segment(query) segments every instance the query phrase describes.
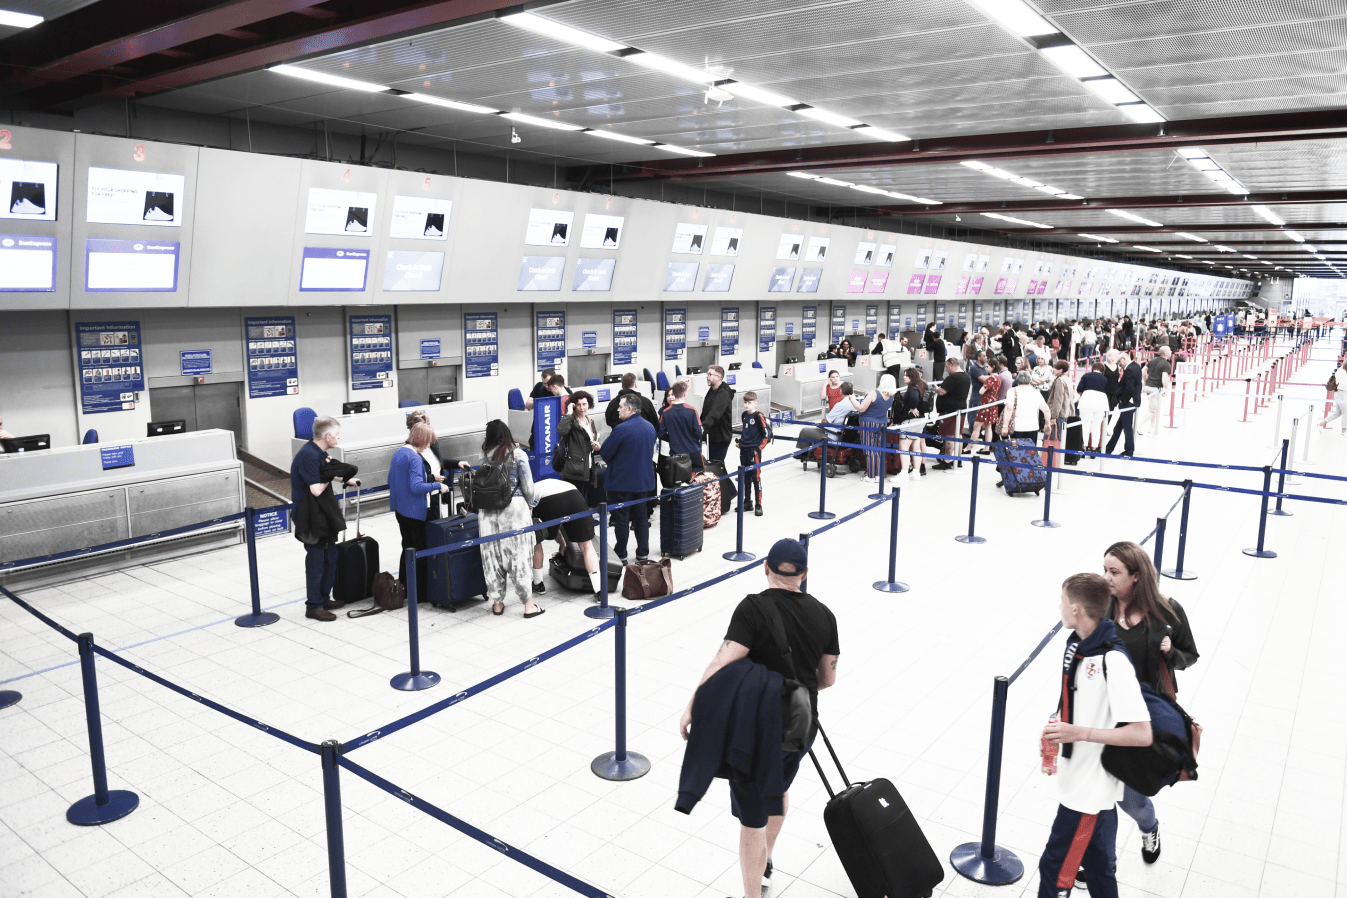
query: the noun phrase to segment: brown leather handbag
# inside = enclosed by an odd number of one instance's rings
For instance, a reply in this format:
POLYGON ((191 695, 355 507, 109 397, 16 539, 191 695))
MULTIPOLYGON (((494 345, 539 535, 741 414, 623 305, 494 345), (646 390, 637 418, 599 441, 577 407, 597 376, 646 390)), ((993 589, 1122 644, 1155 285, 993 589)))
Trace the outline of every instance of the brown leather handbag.
POLYGON ((670 559, 666 558, 659 561, 634 561, 625 566, 622 583, 621 595, 624 599, 646 601, 671 594, 673 590, 673 583, 670 559))

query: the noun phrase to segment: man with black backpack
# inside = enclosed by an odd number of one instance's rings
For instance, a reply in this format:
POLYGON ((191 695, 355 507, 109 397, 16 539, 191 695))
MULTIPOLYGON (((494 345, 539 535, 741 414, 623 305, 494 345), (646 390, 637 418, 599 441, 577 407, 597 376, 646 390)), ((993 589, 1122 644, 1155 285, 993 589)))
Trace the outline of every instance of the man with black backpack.
MULTIPOLYGON (((763 566, 769 589, 741 601, 734 611, 724 641, 702 676, 699 687, 727 666, 746 658, 806 688, 809 693, 811 716, 817 721, 817 693, 835 683, 839 651, 837 621, 828 607, 801 589, 807 574, 807 552, 798 541, 787 538, 774 543, 763 566), (773 626, 779 622, 787 648, 783 653, 773 626), (768 619, 773 608, 777 621, 768 619)), ((780 782, 771 783, 730 781, 731 811, 740 821, 739 855, 745 898, 767 898, 772 871, 771 854, 788 808, 788 789, 807 751, 793 751, 782 757, 780 782)), ((677 809, 687 813, 700 795, 687 792, 681 788, 697 775, 689 766, 698 762, 691 748, 685 757, 677 809)), ((687 741, 694 721, 695 692, 680 720, 680 732, 687 741)), ((714 773, 698 778, 700 785, 707 784, 714 773)), ((812 739, 812 728, 805 744, 812 739)))
POLYGON ((1117 830, 1116 803, 1123 798, 1123 783, 1104 768, 1104 746, 1145 747, 1153 742, 1150 714, 1128 656, 1119 641, 1114 623, 1105 617, 1112 596, 1108 582, 1098 574, 1079 573, 1064 580, 1059 606, 1063 624, 1070 631, 1062 665, 1062 683, 1058 710, 1043 731, 1045 773, 1059 776, 1059 808, 1039 864, 1039 898, 1069 898, 1079 869, 1083 869, 1091 898, 1116 898, 1118 893, 1113 861, 1117 830), (1061 759, 1050 757, 1050 746, 1060 745, 1061 759))

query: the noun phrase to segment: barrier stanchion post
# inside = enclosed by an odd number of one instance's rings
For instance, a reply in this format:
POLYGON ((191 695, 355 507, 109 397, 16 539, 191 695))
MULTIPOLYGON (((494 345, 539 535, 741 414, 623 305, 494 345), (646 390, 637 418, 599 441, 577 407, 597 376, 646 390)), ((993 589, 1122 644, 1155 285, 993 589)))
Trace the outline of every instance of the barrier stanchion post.
POLYGON ((139 803, 139 796, 134 792, 123 790, 109 790, 107 781, 104 748, 101 726, 101 715, 97 689, 93 635, 87 632, 78 635, 78 645, 94 791, 93 795, 84 797, 70 806, 66 815, 70 823, 82 826, 99 825, 121 819, 135 810, 139 803))
POLYGON ((431 671, 422 671, 420 667, 419 648, 418 604, 415 549, 406 549, 405 560, 407 575, 407 586, 406 605, 408 614, 410 671, 393 677, 390 681, 392 688, 402 691, 418 691, 433 687, 439 683, 441 678, 439 674, 431 671))
POLYGON ((1046 470, 1044 493, 1044 504, 1043 519, 1031 521, 1034 526, 1045 528, 1057 528, 1061 524, 1050 519, 1050 507, 1052 491, 1052 472, 1055 447, 1049 445, 1047 449, 1048 458, 1046 470))
POLYGON ((1271 490, 1271 466, 1263 466, 1264 480, 1259 521, 1257 546, 1253 548, 1247 548, 1243 550, 1244 554, 1259 558, 1276 558, 1278 553, 1264 548, 1269 498, 1271 490))
POLYGON ((327 740, 320 745, 322 768, 330 888, 331 898, 346 898, 347 894, 342 811, 337 756, 340 751, 340 744, 335 740, 327 740))
POLYGON ((250 506, 245 509, 246 541, 250 580, 251 598, 251 613, 238 617, 235 621, 236 626, 249 628, 269 625, 279 620, 279 614, 272 612, 262 612, 260 604, 260 594, 256 547, 256 537, 255 529, 256 510, 250 506))
POLYGON ((995 845, 996 825, 999 806, 999 789, 1009 680, 1002 675, 995 679, 982 834, 981 841, 964 843, 952 850, 950 857, 951 865, 962 875, 977 882, 992 885, 1004 885, 1018 881, 1024 874, 1024 865, 1013 852, 995 845))
POLYGON ((1276 397, 1276 414, 1272 445, 1276 445, 1280 435, 1283 409, 1284 399, 1284 394, 1279 393, 1276 397))
MULTIPOLYGON (((877 492, 867 495, 870 500, 877 500, 885 498, 885 480, 889 454, 884 451, 879 451, 880 468, 877 492)), ((881 449, 887 449, 887 428, 881 425, 876 427, 878 434, 878 439, 881 449)))
MULTIPOLYGON (((601 501, 598 506, 599 516, 599 554, 600 582, 600 600, 598 605, 586 608, 583 613, 587 617, 595 619, 609 619, 615 617, 615 611, 609 604, 609 586, 607 573, 608 557, 608 525, 609 517, 607 501, 601 501)), ((742 505, 742 491, 739 499, 742 505)))
POLYGON ((888 570, 888 580, 873 582, 873 588, 878 591, 892 593, 901 593, 909 590, 909 585, 896 580, 897 549, 898 543, 899 507, 901 489, 895 487, 889 497, 891 504, 891 534, 888 570))
POLYGON ((1174 429, 1177 427, 1174 423, 1175 401, 1175 394, 1173 385, 1172 384, 1169 390, 1170 395, 1169 414, 1169 422, 1166 426, 1167 429, 1174 429))
POLYGON ((1192 489, 1192 480, 1184 480, 1183 485, 1184 491, 1181 507, 1180 528, 1176 556, 1176 564, 1173 569, 1167 570, 1160 569, 1161 575, 1172 579, 1183 580, 1190 580, 1198 578, 1196 573, 1184 567, 1190 504, 1192 489))
POLYGON ((1309 460, 1311 439, 1315 429, 1314 422, 1314 405, 1312 402, 1307 409, 1309 409, 1306 419, 1306 431, 1303 448, 1302 463, 1306 465, 1310 464, 1309 460))
POLYGON ((752 553, 745 552, 743 546, 744 517, 745 472, 742 467, 738 470, 737 484, 738 488, 736 522, 736 546, 734 551, 723 553, 723 559, 738 562, 752 561, 756 556, 752 553))
POLYGON ((20 692, 13 690, 4 690, 0 692, 0 709, 6 708, 18 703, 23 696, 20 692))
POLYGON ((1248 419, 1248 406, 1251 392, 1252 382, 1250 378, 1245 378, 1246 388, 1246 394, 1244 404, 1244 409, 1242 421, 1241 423, 1247 423, 1248 419))
POLYGON ((626 638, 628 611, 625 607, 616 607, 615 646, 615 730, 616 746, 615 751, 602 754, 591 763, 591 771, 600 778, 612 781, 627 781, 637 779, 650 771, 651 763, 644 755, 627 751, 626 742, 626 638))
POLYGON ((834 519, 836 514, 826 511, 826 490, 828 462, 828 455, 826 441, 822 445, 821 463, 819 469, 819 510, 807 513, 809 518, 816 519, 834 519))
MULTIPOLYGON (((1290 445, 1288 454, 1290 462, 1295 460, 1300 418, 1293 418, 1292 422, 1291 433, 1289 441, 1290 445)), ((1292 475, 1288 477, 1287 483, 1298 484, 1302 482, 1298 477, 1292 475)), ((1283 468, 1287 467, 1283 464, 1283 468)))
POLYGON ((1157 571, 1162 570, 1163 552, 1166 527, 1168 522, 1165 517, 1157 518, 1155 533, 1155 541, 1153 553, 1153 563, 1157 571))
POLYGON ((1278 476, 1277 497, 1275 508, 1267 513, 1276 516, 1292 516, 1291 512, 1283 510, 1282 506, 1283 502, 1282 494, 1284 490, 1286 481, 1286 474, 1290 441, 1284 439, 1282 443, 1280 467, 1278 476))
POLYGON ((979 474, 980 458, 975 454, 972 459, 972 467, 970 488, 969 521, 967 534, 956 535, 955 540, 968 544, 980 544, 986 542, 986 538, 975 535, 976 504, 979 474))

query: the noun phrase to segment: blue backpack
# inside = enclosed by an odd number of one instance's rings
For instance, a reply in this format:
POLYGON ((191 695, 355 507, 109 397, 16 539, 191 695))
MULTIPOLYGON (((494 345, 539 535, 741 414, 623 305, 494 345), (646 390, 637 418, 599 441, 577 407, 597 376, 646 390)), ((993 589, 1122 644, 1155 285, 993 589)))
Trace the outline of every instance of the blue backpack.
MULTIPOLYGON (((1202 729, 1171 697, 1157 692, 1143 682, 1140 687, 1150 717, 1154 737, 1150 746, 1138 747, 1105 746, 1101 757, 1104 769, 1130 787, 1146 796, 1154 796, 1164 787, 1178 782, 1197 779, 1197 759, 1202 729)), ((1106 654, 1103 663, 1104 677, 1108 676, 1106 654)))

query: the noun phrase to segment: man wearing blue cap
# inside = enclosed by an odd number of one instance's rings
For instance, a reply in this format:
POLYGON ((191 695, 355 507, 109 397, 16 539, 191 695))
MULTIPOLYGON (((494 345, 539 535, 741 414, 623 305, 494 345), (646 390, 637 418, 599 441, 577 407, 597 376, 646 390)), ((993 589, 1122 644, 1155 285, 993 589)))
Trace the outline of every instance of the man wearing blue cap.
MULTIPOLYGON (((769 589, 741 601, 733 613, 724 641, 702 676, 699 687, 728 664, 747 658, 808 688, 812 710, 816 720, 818 691, 834 684, 840 651, 836 618, 825 605, 801 589, 807 574, 807 552, 800 542, 786 537, 774 543, 763 566, 769 589), (782 654, 763 611, 763 603, 775 608, 784 628, 789 656, 782 654)), ((771 873, 771 853, 788 809, 788 793, 782 795, 779 802, 764 796, 758 784, 730 782, 732 812, 741 822, 739 851, 745 898, 768 898, 771 873)), ((783 789, 788 789, 806 752, 787 753, 782 763, 783 789)), ((694 694, 680 720, 680 732, 686 741, 692 720, 694 694)))

